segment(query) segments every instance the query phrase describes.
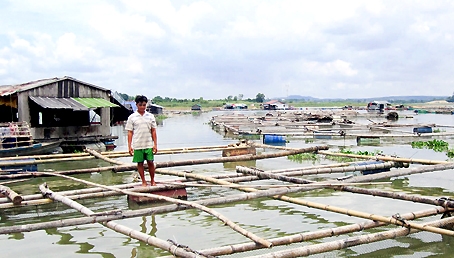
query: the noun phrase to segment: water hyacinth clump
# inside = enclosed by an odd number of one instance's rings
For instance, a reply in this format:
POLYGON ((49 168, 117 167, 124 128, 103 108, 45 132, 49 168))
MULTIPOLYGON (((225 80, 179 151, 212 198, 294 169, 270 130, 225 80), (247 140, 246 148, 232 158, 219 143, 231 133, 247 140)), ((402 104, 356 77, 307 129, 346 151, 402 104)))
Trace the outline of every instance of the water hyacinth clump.
POLYGON ((421 149, 425 148, 427 149, 431 149, 437 152, 446 152, 446 154, 449 158, 453 158, 454 156, 454 149, 450 149, 449 147, 449 143, 443 140, 442 140, 432 139, 434 140, 426 141, 413 141, 411 144, 412 148, 416 148, 421 149))

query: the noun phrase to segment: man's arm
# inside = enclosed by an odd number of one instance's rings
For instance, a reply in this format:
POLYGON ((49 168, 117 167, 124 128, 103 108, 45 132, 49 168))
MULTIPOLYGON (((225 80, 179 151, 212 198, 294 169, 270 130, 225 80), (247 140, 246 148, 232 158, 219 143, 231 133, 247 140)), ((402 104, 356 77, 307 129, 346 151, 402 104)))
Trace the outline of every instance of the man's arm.
POLYGON ((153 128, 151 128, 151 132, 153 143, 153 153, 156 154, 158 150, 157 147, 157 137, 156 128, 151 127, 153 128))
POLYGON ((128 131, 128 150, 130 155, 132 156, 134 152, 133 153, 132 145, 133 131, 129 130, 128 131))

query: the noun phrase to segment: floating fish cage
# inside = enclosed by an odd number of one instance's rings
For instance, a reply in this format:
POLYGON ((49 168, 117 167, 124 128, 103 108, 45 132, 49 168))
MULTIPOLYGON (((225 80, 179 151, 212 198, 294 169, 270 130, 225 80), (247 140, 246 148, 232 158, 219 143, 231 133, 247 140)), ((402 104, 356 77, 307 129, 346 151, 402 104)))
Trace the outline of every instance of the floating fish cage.
POLYGON ((358 146, 361 145, 380 145, 380 137, 376 136, 357 136, 356 141, 358 146))
POLYGON ((431 133, 433 132, 432 127, 426 126, 422 127, 417 127, 413 128, 413 133, 421 134, 422 133, 431 133))

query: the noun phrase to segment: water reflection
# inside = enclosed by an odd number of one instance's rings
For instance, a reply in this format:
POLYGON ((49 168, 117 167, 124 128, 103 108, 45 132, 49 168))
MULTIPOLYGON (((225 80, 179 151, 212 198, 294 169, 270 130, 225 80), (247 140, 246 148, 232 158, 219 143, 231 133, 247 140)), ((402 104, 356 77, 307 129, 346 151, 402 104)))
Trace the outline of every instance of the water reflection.
MULTIPOLYGON (((164 252, 163 251, 157 248, 152 247, 144 242, 140 241, 138 246, 132 248, 131 253, 131 258, 136 258, 155 257, 160 256, 157 254, 161 254, 164 252)), ((144 216, 141 218, 142 222, 140 224, 141 232, 149 235, 152 236, 156 237, 157 230, 157 226, 155 214, 150 216, 144 216), (148 231, 149 229, 149 233, 147 233, 148 231)))
POLYGON ((114 258, 115 256, 111 253, 106 252, 92 251, 95 247, 95 245, 91 244, 88 242, 79 242, 71 240, 75 237, 68 233, 64 233, 59 230, 54 228, 55 229, 46 229, 45 232, 49 235, 53 235, 60 236, 60 240, 56 242, 57 244, 62 245, 75 245, 79 246, 79 250, 76 251, 76 253, 85 254, 98 254, 105 258, 114 258))

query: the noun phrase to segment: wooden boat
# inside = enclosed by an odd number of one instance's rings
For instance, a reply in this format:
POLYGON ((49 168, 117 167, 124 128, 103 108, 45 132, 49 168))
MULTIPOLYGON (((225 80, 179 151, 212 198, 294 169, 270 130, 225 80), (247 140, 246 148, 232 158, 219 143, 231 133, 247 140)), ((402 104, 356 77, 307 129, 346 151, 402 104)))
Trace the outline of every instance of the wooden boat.
POLYGON ((41 143, 35 143, 31 134, 29 125, 25 122, 10 122, 8 123, 0 123, 0 157, 22 156, 27 155, 46 154, 50 153, 60 145, 61 140, 51 142, 41 143))

